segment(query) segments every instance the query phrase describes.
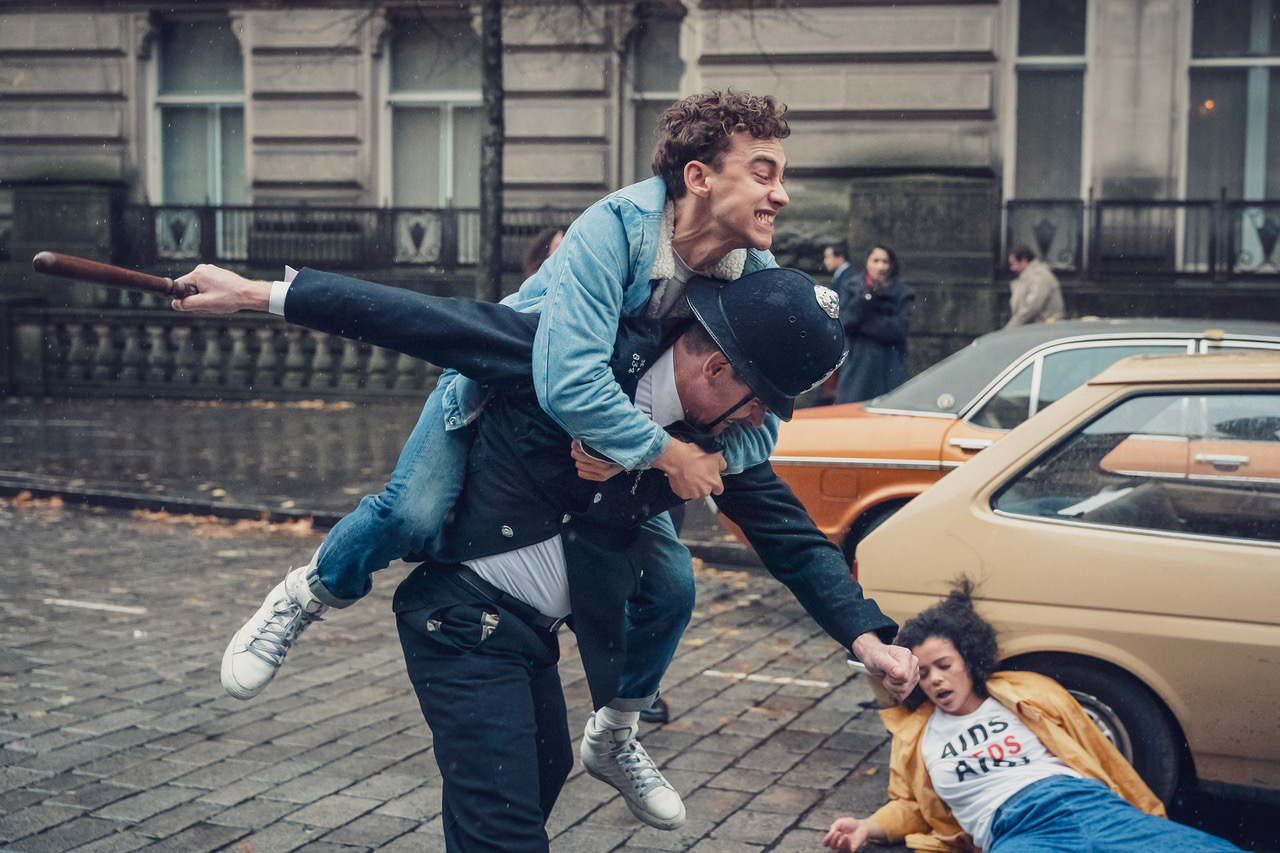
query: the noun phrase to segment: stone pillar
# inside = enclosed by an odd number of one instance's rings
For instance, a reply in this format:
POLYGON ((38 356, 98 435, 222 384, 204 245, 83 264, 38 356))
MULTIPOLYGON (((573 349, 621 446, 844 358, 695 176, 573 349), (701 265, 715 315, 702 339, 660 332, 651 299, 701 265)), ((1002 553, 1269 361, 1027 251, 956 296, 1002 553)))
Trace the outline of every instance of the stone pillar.
MULTIPOLYGON (((109 262, 116 259, 114 248, 118 244, 121 210, 125 189, 123 184, 112 182, 83 182, 65 183, 42 181, 15 184, 13 191, 14 205, 10 252, 15 261, 28 261, 38 252, 47 250, 109 262)), ((49 299, 50 303, 71 306, 92 306, 98 285, 70 284, 66 289, 50 289, 41 282, 41 294, 49 299)))

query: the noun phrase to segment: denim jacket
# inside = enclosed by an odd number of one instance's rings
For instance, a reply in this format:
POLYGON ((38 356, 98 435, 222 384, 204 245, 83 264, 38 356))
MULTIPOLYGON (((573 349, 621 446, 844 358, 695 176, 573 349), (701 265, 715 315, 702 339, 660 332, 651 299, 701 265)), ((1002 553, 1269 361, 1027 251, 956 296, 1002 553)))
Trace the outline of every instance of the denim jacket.
MULTIPOLYGON (((615 192, 589 207, 567 231, 559 247, 533 276, 503 302, 524 311, 540 311, 542 316, 534 346, 533 383, 543 409, 566 431, 629 470, 649 467, 668 446, 671 436, 635 408, 608 369, 620 317, 643 314, 650 298, 656 267, 670 251, 670 233, 664 233, 663 216, 666 194, 663 179, 655 177, 615 192)), ((771 414, 762 428, 754 430, 735 425, 722 436, 728 473, 738 473, 767 459, 776 440, 778 420, 771 414)), ((440 378, 447 429, 456 429, 471 422, 480 413, 486 395, 482 386, 448 371, 440 378)), ((777 265, 770 253, 751 249, 727 257, 717 271, 727 279, 777 265)))

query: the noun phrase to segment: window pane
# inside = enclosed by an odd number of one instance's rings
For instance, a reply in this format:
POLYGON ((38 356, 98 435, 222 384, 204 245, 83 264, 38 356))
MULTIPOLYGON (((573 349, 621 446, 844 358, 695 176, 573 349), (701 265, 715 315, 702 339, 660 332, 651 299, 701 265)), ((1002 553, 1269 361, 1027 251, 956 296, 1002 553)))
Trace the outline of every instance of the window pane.
POLYGON ((1087 0, 1021 0, 1019 8, 1019 54, 1025 56, 1082 56, 1085 52, 1085 40, 1087 0))
POLYGON ((1269 73, 1267 130, 1266 173, 1265 198, 1280 198, 1280 68, 1272 68, 1269 73))
POLYGON ((1026 366, 1000 388, 994 396, 969 418, 970 422, 977 426, 998 429, 1011 429, 1026 420, 1029 416, 1034 363, 1026 366))
POLYGON ((220 117, 222 172, 220 183, 221 192, 219 202, 224 205, 246 205, 244 121, 243 110, 239 108, 222 108, 219 113, 220 117))
POLYGON ((391 52, 391 91, 396 92, 428 92, 479 91, 481 87, 480 40, 468 21, 443 19, 418 22, 406 26, 394 36, 391 52))
POLYGON ((1280 56, 1280 4, 1273 0, 1195 0, 1193 15, 1193 36, 1192 57, 1209 57, 1280 56))
POLYGON ((1082 348, 1051 353, 1044 358, 1038 400, 1037 412, 1069 393, 1120 360, 1135 355, 1145 353, 1179 354, 1188 352, 1187 343, 1162 345, 1144 344, 1082 348))
POLYGON ((1193 199, 1217 198, 1224 188, 1229 198, 1242 198, 1248 101, 1247 92, 1247 69, 1196 68, 1191 70, 1190 83, 1191 100, 1188 133, 1188 162, 1187 195, 1193 199))
POLYGON ((635 42, 635 78, 633 87, 636 92, 675 92, 679 90, 680 80, 684 70, 679 51, 681 21, 666 19, 651 19, 640 25, 635 42))
POLYGON ((481 107, 458 107, 453 110, 454 195, 451 205, 459 207, 479 207, 480 168, 484 113, 481 107))
POLYGON ((1091 423, 1002 488, 992 503, 998 509, 1015 514, 1068 521, 1254 540, 1280 541, 1280 397, 1270 394, 1170 395, 1144 395, 1125 401, 1091 423))
POLYGON ((1018 74, 1015 196, 1021 198, 1077 198, 1081 192, 1081 143, 1084 70, 1059 70, 1021 69, 1018 74))
POLYGON ((239 41, 231 30, 230 22, 166 22, 160 26, 159 94, 202 94, 241 93, 243 89, 243 63, 239 41))
POLYGON ((441 158, 441 114, 438 108, 395 108, 392 115, 393 176, 393 205, 401 207, 438 207, 441 203, 440 168, 441 158))
POLYGON ((163 203, 204 204, 211 202, 209 164, 209 116, 207 108, 170 107, 161 109, 163 166, 163 203))
POLYGON ((653 176, 653 159, 656 143, 657 118, 671 103, 664 101, 662 102, 640 102, 635 105, 635 127, 634 180, 639 181, 653 176))

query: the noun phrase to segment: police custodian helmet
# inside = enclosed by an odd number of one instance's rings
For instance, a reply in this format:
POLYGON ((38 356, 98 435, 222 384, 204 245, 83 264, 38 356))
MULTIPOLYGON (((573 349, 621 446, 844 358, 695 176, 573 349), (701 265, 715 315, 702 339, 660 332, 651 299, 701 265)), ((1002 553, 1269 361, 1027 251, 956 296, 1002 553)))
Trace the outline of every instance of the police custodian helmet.
POLYGON ((796 397, 820 385, 842 364, 846 352, 844 331, 839 319, 839 302, 836 293, 800 270, 775 268, 757 271, 730 282, 695 275, 686 285, 685 296, 694 314, 756 397, 782 420, 791 420, 796 397))

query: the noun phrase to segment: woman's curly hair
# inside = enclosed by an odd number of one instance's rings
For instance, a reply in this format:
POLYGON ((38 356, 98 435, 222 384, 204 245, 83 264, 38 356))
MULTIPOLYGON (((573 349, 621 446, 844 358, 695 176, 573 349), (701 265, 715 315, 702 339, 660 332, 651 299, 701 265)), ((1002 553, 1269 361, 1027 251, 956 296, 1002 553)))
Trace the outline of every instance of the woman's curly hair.
MULTIPOLYGON (((952 643, 963 660, 972 680, 974 694, 983 699, 989 698, 986 683, 996 670, 998 655, 996 630, 976 613, 972 599, 975 584, 967 578, 961 577, 946 598, 904 623, 895 642, 899 645, 912 650, 933 636, 945 639, 952 643)), ((927 699, 918 685, 903 703, 910 710, 915 710, 927 699)))
POLYGON ((684 168, 691 161, 704 162, 717 171, 721 168, 720 158, 729 147, 732 135, 743 130, 758 139, 786 139, 791 133, 785 117, 787 107, 770 96, 755 96, 730 89, 723 93, 714 91, 688 97, 667 108, 658 119, 657 128, 658 141, 652 164, 654 174, 663 177, 670 198, 679 199, 685 195, 684 168))

